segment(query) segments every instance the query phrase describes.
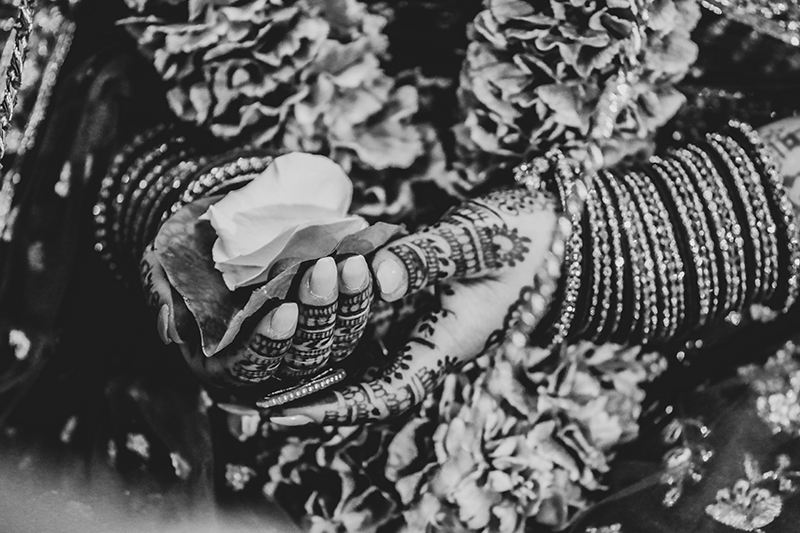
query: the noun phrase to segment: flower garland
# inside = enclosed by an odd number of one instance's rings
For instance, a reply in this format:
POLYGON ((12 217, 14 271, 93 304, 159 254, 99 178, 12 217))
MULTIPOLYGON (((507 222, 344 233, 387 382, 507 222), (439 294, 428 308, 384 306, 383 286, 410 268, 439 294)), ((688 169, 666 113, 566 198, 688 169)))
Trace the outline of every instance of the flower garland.
POLYGON ((482 172, 496 165, 516 165, 527 157, 543 153, 553 146, 580 148, 594 135, 593 129, 603 120, 611 122, 597 141, 609 165, 648 146, 654 132, 677 112, 685 98, 673 87, 686 73, 697 57, 697 46, 691 41, 690 33, 700 18, 699 6, 695 0, 669 0, 638 5, 635 0, 565 1, 536 2, 529 0, 485 0, 485 8, 475 19, 471 28, 472 41, 468 47, 461 77, 460 96, 465 117, 455 129, 463 166, 473 181, 480 181, 482 172))

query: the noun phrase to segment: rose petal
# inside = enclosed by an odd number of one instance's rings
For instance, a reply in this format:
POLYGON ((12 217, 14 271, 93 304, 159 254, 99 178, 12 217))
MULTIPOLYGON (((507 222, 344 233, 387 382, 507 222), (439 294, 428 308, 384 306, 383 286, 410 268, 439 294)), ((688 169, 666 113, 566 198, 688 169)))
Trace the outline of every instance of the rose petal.
MULTIPOLYGON (((322 211, 328 216, 346 216, 352 199, 352 183, 340 166, 325 157, 303 153, 291 153, 276 158, 263 173, 242 189, 229 193, 202 217, 209 220, 219 236, 220 243, 215 248, 228 259, 258 250, 277 236, 289 223, 293 217, 299 223, 319 218, 322 211), (275 228, 265 232, 264 219, 270 217, 270 210, 266 207, 283 206, 284 225, 279 229, 275 228)), ((216 260, 221 263, 222 254, 216 260)))
POLYGON ((216 263, 216 268, 222 272, 224 280, 229 289, 233 290, 245 286, 263 283, 267 281, 274 266, 289 258, 294 264, 323 257, 333 253, 340 241, 350 235, 367 227, 368 223, 360 217, 352 216, 343 219, 327 220, 306 223, 288 230, 277 240, 246 256, 241 256, 231 263, 216 263), (241 266, 236 263, 252 263, 241 266))

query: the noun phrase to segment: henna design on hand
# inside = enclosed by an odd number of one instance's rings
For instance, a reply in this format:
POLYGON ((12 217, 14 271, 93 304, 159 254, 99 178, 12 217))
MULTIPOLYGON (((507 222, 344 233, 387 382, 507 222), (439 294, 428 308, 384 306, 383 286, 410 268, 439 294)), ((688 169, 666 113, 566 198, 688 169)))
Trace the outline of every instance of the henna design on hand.
POLYGON ((292 339, 276 340, 271 339, 261 334, 255 334, 246 348, 242 352, 241 357, 237 358, 231 368, 227 369, 229 375, 233 380, 253 384, 260 383, 270 378, 279 367, 284 355, 292 345, 292 339))
POLYGON ((291 377, 295 378, 309 376, 315 374, 328 362, 331 352, 334 328, 336 323, 337 303, 324 306, 301 305, 297 329, 294 337, 294 341, 286 355, 284 364, 279 368, 279 374, 283 377, 291 377))
POLYGON ((343 360, 352 353, 364 332, 369 318, 369 312, 373 295, 373 289, 370 283, 365 290, 352 295, 340 295, 338 309, 338 318, 336 322, 331 350, 331 361, 336 362, 343 360))

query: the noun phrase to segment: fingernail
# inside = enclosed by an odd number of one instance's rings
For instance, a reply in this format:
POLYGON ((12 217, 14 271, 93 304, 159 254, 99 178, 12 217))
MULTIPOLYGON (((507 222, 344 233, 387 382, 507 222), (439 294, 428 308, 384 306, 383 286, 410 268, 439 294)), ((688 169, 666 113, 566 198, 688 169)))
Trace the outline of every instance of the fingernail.
POLYGON ((169 311, 167 319, 167 335, 168 339, 180 345, 185 344, 185 343, 178 333, 177 328, 175 322, 174 314, 174 310, 170 307, 168 307, 169 311))
POLYGON ((376 274, 379 287, 382 293, 388 295, 392 294, 397 291, 401 283, 401 272, 399 267, 394 261, 387 259, 380 264, 377 269, 376 274))
POLYGON ((332 297, 337 287, 337 279, 338 273, 334 259, 330 257, 326 257, 317 261, 310 276, 309 289, 312 295, 320 299, 326 300, 332 297))
POLYGON ((347 259, 344 263, 342 268, 341 277, 344 287, 350 291, 356 292, 364 288, 367 277, 367 265, 364 257, 359 255, 347 259))
POLYGON ((315 421, 306 415, 294 415, 292 416, 276 416, 269 419, 272 423, 283 426, 292 427, 301 426, 309 424, 315 421))
POLYGON ((172 342, 169 338, 168 334, 170 310, 168 305, 164 304, 160 308, 157 319, 157 328, 158 334, 164 344, 169 344, 172 342))
POLYGON ((298 306, 294 302, 281 304, 274 313, 270 320, 269 326, 277 341, 287 338, 293 334, 296 328, 298 316, 298 306))

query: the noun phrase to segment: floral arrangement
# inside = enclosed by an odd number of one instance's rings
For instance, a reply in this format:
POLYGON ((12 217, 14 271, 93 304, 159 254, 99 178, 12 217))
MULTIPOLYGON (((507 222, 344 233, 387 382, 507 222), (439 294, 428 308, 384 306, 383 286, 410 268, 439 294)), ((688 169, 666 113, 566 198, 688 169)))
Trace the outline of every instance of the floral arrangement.
POLYGON ((517 164, 526 156, 543 153, 553 146, 580 148, 594 136, 604 152, 606 163, 611 164, 647 145, 654 132, 677 112, 685 98, 673 87, 686 73, 697 57, 697 49, 689 34, 700 18, 699 5, 693 0, 671 0, 641 3, 635 0, 565 1, 536 2, 531 0, 485 0, 485 8, 474 20, 461 78, 460 95, 465 116, 455 131, 466 170, 479 180, 479 174, 494 165, 517 164))
POLYGON ((613 448, 636 437, 644 393, 642 386, 665 369, 665 360, 657 354, 607 345, 600 347, 585 343, 568 348, 564 353, 529 348, 523 361, 510 362, 502 353, 484 357, 465 372, 448 376, 443 387, 427 402, 420 413, 398 423, 364 427, 315 429, 309 436, 273 434, 280 450, 272 456, 264 491, 268 497, 282 503, 310 526, 310 531, 343 532, 369 531, 522 532, 529 522, 560 529, 589 504, 591 495, 603 489, 602 475, 608 470, 613 448))
MULTIPOLYGON (((370 12, 357 0, 191 0, 186 7, 185 19, 148 16, 123 20, 168 87, 167 99, 177 118, 207 130, 224 141, 269 148, 277 152, 306 151, 332 157, 356 182, 355 204, 361 214, 395 219, 407 215, 416 204, 412 189, 415 182, 430 181, 444 173, 444 155, 431 125, 418 121, 419 95, 413 79, 401 84, 385 72, 381 65, 389 43, 382 31, 387 22, 386 16, 370 12)), ((127 0, 130 7, 139 13, 150 14, 178 3, 172 0, 127 0)))

